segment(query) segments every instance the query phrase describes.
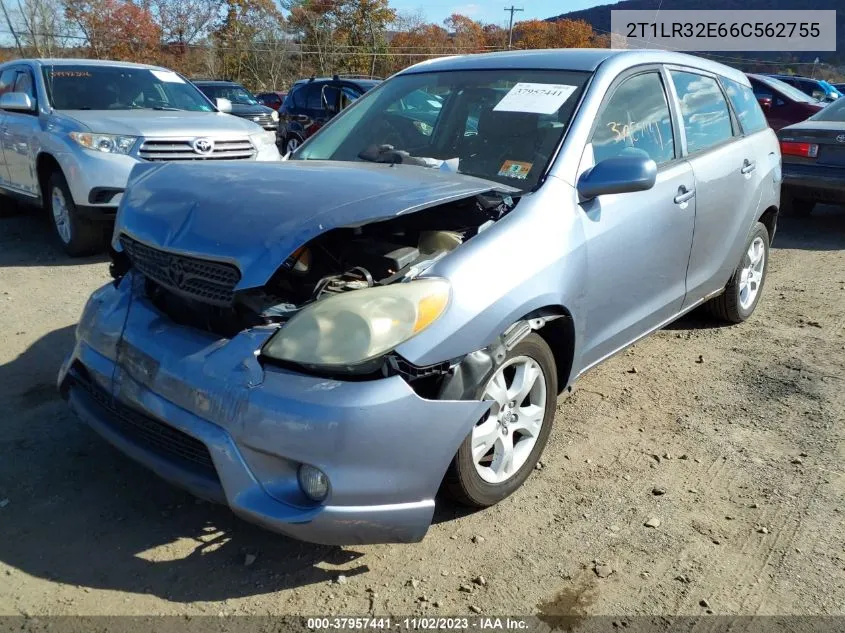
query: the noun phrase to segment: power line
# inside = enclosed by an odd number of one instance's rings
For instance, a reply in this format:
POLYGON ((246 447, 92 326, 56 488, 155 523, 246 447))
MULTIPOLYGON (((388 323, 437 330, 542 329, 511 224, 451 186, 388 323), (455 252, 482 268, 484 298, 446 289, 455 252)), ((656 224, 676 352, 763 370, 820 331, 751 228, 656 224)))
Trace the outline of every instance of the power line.
POLYGON ((503 10, 510 13, 509 26, 508 47, 509 51, 512 47, 513 31, 513 27, 514 13, 524 11, 524 8, 516 8, 513 4, 510 8, 506 7, 503 10))

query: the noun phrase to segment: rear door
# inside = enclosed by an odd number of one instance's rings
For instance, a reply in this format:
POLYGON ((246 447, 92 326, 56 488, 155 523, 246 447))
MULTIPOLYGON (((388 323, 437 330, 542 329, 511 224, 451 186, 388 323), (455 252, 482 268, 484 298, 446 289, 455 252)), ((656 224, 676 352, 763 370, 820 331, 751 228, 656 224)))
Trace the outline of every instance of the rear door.
POLYGON ((670 67, 669 72, 673 89, 680 105, 685 151, 694 173, 696 197, 695 232, 687 274, 687 297, 683 305, 687 306, 723 288, 737 265, 762 194, 762 174, 767 171, 756 151, 753 135, 743 135, 739 122, 733 115, 722 87, 716 76, 698 70, 670 67))
POLYGON ((587 252, 587 313, 584 321, 586 332, 583 355, 586 366, 594 364, 671 319, 681 308, 686 291, 685 278, 693 235, 696 202, 695 183, 691 167, 681 155, 677 122, 673 120, 666 89, 666 78, 659 67, 646 67, 626 73, 612 86, 603 104, 581 163, 582 171, 605 159, 629 155, 649 156, 658 164, 656 186, 646 191, 601 196, 581 204, 587 252))
MULTIPOLYGON (((10 187, 9 173, 5 157, 4 140, 6 129, 8 122, 8 117, 6 112, 0 110, 0 186, 5 187, 10 187)), ((16 75, 15 68, 7 68, 0 72, 0 96, 8 92, 12 92, 16 75)))
POLYGON ((38 135, 41 123, 39 118, 37 93, 34 75, 28 66, 17 67, 13 92, 27 94, 36 106, 36 110, 32 112, 7 112, 3 135, 4 153, 11 187, 24 194, 35 196, 39 194, 35 163, 38 135))

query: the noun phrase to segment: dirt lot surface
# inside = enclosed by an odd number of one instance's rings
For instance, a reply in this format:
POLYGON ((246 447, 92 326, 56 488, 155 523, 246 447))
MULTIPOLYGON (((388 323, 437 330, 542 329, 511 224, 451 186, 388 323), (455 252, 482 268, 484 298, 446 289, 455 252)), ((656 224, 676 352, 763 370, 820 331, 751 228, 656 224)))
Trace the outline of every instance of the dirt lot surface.
POLYGON ((123 457, 77 421, 57 395, 54 383, 58 366, 72 344, 73 328, 88 293, 108 279, 105 259, 69 260, 55 250, 45 221, 7 209, 0 218, 0 614, 470 614, 694 614, 845 614, 845 372, 845 211, 827 207, 808 219, 783 218, 771 256, 771 267, 761 306, 748 324, 719 328, 693 314, 583 377, 570 399, 562 400, 542 466, 515 495, 491 510, 468 514, 441 499, 434 524, 422 544, 333 548, 295 542, 237 520, 227 509, 198 502, 123 457))

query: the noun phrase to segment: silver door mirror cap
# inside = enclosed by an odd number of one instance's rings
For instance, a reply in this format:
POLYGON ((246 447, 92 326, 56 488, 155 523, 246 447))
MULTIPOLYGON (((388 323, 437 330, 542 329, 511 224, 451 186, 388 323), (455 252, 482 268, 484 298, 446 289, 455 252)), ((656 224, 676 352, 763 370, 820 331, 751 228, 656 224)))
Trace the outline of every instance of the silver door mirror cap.
POLYGON ((28 94, 20 92, 11 92, 0 95, 0 109, 9 111, 28 112, 32 112, 36 109, 32 99, 28 94))

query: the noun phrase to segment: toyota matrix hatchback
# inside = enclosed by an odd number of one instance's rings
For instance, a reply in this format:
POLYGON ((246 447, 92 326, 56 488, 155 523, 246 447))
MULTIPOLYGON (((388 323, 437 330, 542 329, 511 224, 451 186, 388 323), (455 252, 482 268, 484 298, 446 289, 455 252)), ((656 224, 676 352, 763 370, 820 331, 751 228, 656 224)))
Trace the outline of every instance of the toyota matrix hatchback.
POLYGON ((280 163, 166 164, 137 166, 119 210, 113 240, 113 282, 94 292, 80 318, 75 345, 57 378, 61 392, 80 417, 121 450, 165 478, 262 526, 297 538, 330 544, 418 541, 429 529, 438 489, 475 508, 493 505, 514 492, 532 472, 551 432, 558 394, 588 370, 702 303, 720 320, 738 323, 750 317, 761 298, 778 211, 781 171, 779 146, 742 72, 682 53, 555 49, 436 59, 411 67, 363 96, 280 163), (398 104, 423 92, 437 115, 398 104))

